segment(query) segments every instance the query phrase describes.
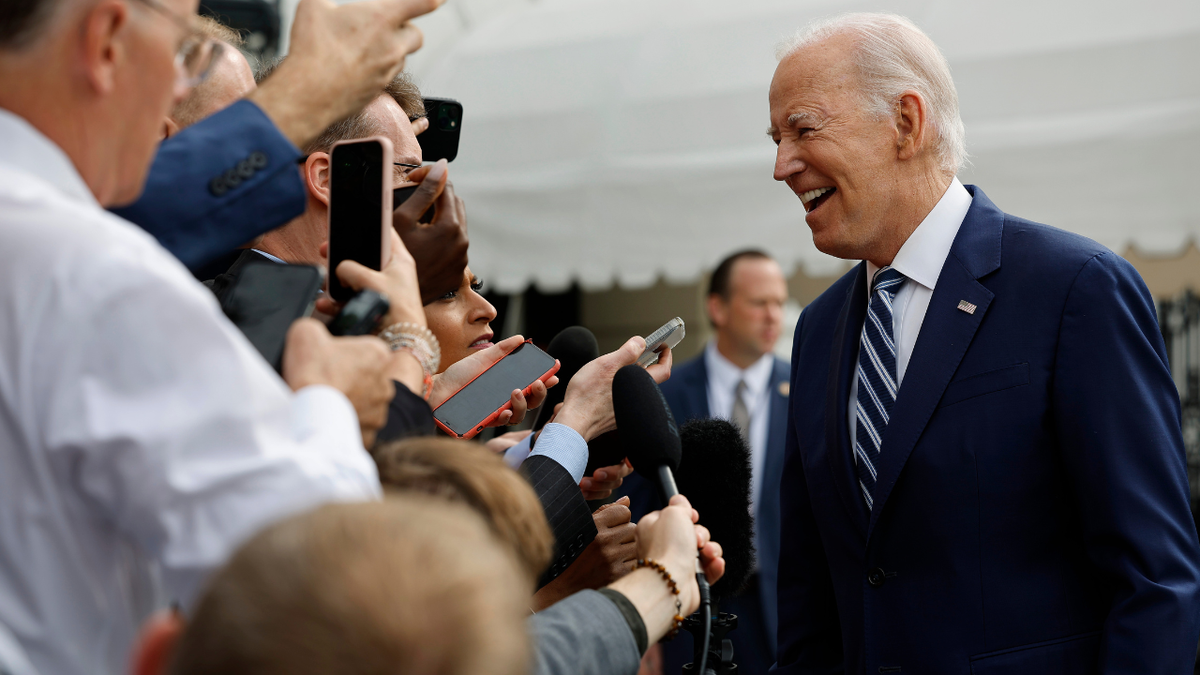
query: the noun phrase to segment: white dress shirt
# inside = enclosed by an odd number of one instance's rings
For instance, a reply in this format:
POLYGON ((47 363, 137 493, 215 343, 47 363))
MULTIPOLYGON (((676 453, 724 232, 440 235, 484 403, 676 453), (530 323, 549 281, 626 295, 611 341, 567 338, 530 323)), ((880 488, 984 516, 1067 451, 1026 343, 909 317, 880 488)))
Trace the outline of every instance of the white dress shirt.
MULTIPOLYGON (((897 387, 902 386, 904 376, 921 328, 933 291, 960 227, 972 203, 972 197, 959 180, 955 177, 941 199, 901 247, 890 266, 904 275, 905 279, 892 301, 893 333, 896 346, 896 365, 897 387)), ((858 371, 856 366, 851 384, 848 413, 850 443, 854 443, 856 436, 856 406, 858 387, 858 371)), ((870 283, 879 267, 867 261, 867 299, 870 303, 870 283)))
POLYGON ((769 403, 769 387, 774 361, 773 353, 766 354, 749 367, 743 370, 723 356, 716 347, 716 340, 708 342, 705 352, 705 363, 707 371, 707 398, 710 416, 729 420, 732 416, 736 389, 739 381, 745 381, 747 388, 743 400, 750 417, 749 439, 752 472, 751 495, 751 513, 757 513, 758 501, 761 493, 762 475, 765 459, 770 410, 769 403))
POLYGON ((22 119, 0 109, 0 617, 39 672, 58 675, 124 674, 137 629, 150 611, 176 599, 188 606, 206 575, 224 562, 234 547, 268 523, 329 500, 368 500, 381 494, 375 466, 362 447, 356 412, 340 391, 318 385, 294 394, 223 315, 214 296, 148 234, 101 209, 65 153, 22 119))

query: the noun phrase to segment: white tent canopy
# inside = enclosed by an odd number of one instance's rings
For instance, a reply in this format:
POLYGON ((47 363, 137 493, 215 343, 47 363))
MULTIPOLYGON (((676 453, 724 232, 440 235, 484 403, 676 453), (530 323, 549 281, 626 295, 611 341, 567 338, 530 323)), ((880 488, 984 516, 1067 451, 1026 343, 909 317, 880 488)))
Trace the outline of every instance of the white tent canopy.
POLYGON ((1200 1, 1146 0, 1134 6, 1114 0, 934 0, 884 3, 790 0, 544 0, 535 4, 513 3, 472 28, 418 67, 425 94, 457 97, 465 106, 462 146, 450 174, 469 207, 472 268, 500 290, 517 291, 532 283, 549 292, 578 281, 586 289, 647 287, 658 278, 689 283, 735 247, 759 246, 773 253, 787 269, 801 264, 809 274, 829 274, 845 264, 814 249, 798 199, 772 176, 774 146, 763 133, 768 124, 767 90, 775 67, 774 46, 812 18, 844 11, 885 9, 908 15, 932 36, 949 59, 960 95, 972 163, 960 178, 980 185, 1001 209, 1083 234, 1119 251, 1131 244, 1146 252, 1176 252, 1200 232, 1200 201, 1191 194, 1200 177, 1195 158, 1200 158, 1200 1))

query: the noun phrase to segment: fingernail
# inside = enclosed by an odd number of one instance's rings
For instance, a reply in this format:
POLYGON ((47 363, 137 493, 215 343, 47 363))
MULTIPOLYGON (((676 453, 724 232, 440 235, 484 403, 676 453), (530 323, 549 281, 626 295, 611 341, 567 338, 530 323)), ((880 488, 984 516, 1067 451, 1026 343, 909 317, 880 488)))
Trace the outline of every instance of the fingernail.
POLYGON ((432 165, 426 177, 433 180, 440 180, 441 176, 447 171, 447 162, 442 158, 432 165))

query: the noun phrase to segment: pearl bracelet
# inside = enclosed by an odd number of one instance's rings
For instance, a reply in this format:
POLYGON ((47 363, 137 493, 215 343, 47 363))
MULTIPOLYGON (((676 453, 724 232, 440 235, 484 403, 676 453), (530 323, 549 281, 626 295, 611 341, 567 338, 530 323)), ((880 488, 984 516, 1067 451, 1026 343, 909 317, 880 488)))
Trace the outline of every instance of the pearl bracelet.
POLYGON ((428 401, 432 388, 432 376, 437 373, 440 362, 440 346, 436 337, 427 327, 409 322, 401 322, 389 326, 379 333, 379 337, 387 343, 392 351, 404 350, 412 354, 421 366, 424 376, 424 398, 428 401))

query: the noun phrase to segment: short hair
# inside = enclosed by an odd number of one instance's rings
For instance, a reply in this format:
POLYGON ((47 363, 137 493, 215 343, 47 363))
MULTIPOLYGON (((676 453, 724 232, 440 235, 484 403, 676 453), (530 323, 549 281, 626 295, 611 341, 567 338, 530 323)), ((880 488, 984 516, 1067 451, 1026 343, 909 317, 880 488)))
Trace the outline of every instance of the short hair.
POLYGON ((469 675, 483 672, 523 675, 529 666, 529 640, 524 626, 531 586, 523 580, 510 551, 497 541, 477 515, 464 506, 416 495, 369 503, 328 505, 267 528, 241 547, 207 585, 174 650, 168 672, 176 675, 375 675, 379 673, 469 675))
POLYGON ((374 452, 381 482, 389 492, 423 492, 467 504, 482 516, 499 538, 511 546, 531 581, 536 581, 552 560, 554 541, 541 502, 526 480, 506 465, 499 455, 476 443, 445 438, 422 437, 381 445, 374 452))
POLYGON ((0 50, 18 50, 28 46, 33 42, 62 2, 58 0, 3 0, 0 4, 0 50))
POLYGON ((911 90, 919 93, 927 104, 935 135, 934 149, 940 160, 942 169, 953 175, 966 163, 965 128, 961 120, 957 93, 947 61, 935 43, 910 20, 902 16, 884 13, 848 13, 814 21, 779 46, 777 57, 781 61, 802 48, 848 32, 857 38, 855 60, 864 101, 871 113, 879 117, 888 117, 895 111, 898 98, 903 92, 911 90))
POLYGON ((201 37, 218 41, 240 50, 245 47, 245 40, 241 32, 225 25, 215 18, 203 15, 193 16, 193 24, 197 34, 201 37))
POLYGON ((710 276, 707 296, 718 295, 724 300, 728 300, 730 292, 732 274, 735 264, 741 260, 755 260, 759 259, 774 260, 768 255, 759 249, 746 249, 731 254, 721 261, 710 276))
MULTIPOLYGON (((301 149, 303 154, 310 154, 314 152, 328 152, 338 141, 369 137, 379 132, 377 126, 364 109, 357 113, 335 123, 326 128, 323 132, 301 149)), ((421 92, 409 74, 401 71, 380 93, 390 95, 412 121, 426 115, 421 92)), ((261 83, 277 69, 284 59, 282 58, 265 65, 255 75, 256 81, 261 83)))
MULTIPOLYGON (((189 126, 201 120, 208 105, 212 79, 208 78, 192 89, 184 99, 174 106, 169 114, 181 128, 189 126)), ((229 47, 240 51, 244 47, 245 41, 241 33, 236 30, 222 24, 216 19, 202 15, 194 17, 193 23, 199 36, 223 43, 229 47)))

